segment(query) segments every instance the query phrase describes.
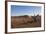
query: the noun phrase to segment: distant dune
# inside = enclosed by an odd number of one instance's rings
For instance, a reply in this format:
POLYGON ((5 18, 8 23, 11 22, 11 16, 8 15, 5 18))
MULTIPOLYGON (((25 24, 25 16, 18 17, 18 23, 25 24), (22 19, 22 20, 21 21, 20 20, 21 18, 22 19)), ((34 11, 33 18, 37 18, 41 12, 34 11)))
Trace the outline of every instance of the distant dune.
POLYGON ((31 16, 26 15, 22 16, 11 16, 11 28, 20 28, 31 27, 41 27, 41 16, 37 15, 38 16, 31 16))

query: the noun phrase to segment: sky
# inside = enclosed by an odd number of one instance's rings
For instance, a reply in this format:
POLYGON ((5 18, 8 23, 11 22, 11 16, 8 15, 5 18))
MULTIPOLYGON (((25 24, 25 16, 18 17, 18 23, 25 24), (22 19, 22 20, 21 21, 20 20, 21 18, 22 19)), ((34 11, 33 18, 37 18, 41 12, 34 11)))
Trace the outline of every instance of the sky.
POLYGON ((11 16, 20 16, 24 15, 33 16, 35 14, 36 15, 41 13, 41 7, 39 6, 25 6, 15 5, 11 5, 11 16))

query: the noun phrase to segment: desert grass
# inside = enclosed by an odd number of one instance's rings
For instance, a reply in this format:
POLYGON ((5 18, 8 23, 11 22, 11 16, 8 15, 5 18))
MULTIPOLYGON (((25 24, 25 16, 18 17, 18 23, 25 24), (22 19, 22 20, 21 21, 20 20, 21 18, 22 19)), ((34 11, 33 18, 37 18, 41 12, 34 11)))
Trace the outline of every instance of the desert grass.
POLYGON ((11 28, 22 28, 33 27, 41 27, 41 16, 37 15, 38 16, 11 16, 11 28))

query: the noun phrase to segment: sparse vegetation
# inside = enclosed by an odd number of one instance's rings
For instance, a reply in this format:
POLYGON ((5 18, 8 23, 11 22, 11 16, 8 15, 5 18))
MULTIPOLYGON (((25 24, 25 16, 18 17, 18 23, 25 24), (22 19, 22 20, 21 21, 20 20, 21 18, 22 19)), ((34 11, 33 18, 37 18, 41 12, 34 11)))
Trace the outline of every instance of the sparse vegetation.
POLYGON ((41 16, 37 15, 38 16, 31 16, 25 15, 23 16, 12 16, 11 19, 11 27, 14 28, 18 28, 23 27, 21 28, 26 27, 40 27, 41 25, 41 16))

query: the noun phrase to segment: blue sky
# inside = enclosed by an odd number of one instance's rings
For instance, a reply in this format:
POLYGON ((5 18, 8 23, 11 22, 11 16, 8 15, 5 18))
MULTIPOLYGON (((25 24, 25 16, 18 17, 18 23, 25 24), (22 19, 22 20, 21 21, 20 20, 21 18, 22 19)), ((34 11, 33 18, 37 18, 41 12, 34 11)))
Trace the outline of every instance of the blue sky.
POLYGON ((35 14, 36 15, 41 13, 41 7, 39 6, 25 6, 15 5, 11 5, 11 16, 17 16, 26 15, 33 16, 35 14))

